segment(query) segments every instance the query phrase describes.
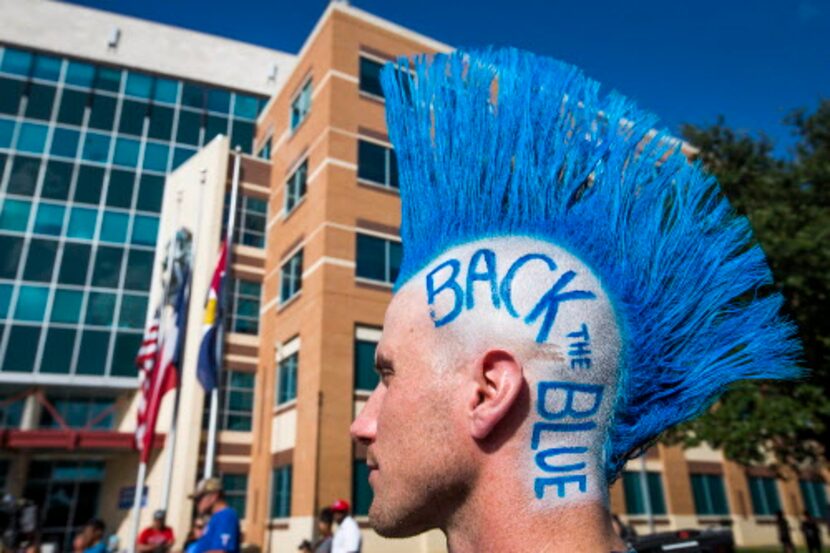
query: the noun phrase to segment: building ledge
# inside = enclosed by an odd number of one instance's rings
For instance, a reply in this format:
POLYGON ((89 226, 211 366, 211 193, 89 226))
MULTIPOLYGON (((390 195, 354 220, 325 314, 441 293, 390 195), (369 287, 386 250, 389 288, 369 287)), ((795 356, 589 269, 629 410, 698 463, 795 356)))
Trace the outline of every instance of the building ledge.
MULTIPOLYGON (((26 450, 31 449, 84 450, 132 450, 134 445, 134 434, 129 432, 60 429, 34 430, 0 429, 0 449, 26 450)), ((163 447, 166 435, 157 434, 154 443, 154 448, 159 449, 163 447)))

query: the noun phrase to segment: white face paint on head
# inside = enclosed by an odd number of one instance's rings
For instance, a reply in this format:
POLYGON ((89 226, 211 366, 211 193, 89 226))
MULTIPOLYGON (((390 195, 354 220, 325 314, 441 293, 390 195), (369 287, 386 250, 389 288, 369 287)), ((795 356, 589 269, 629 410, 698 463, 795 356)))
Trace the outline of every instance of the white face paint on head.
POLYGON ((598 280, 582 262, 560 247, 531 238, 505 237, 469 243, 447 251, 414 276, 398 291, 388 309, 377 359, 382 380, 352 427, 352 435, 368 447, 367 460, 375 496, 369 515, 374 528, 383 535, 401 537, 439 526, 457 504, 462 502, 480 475, 473 461, 481 445, 470 439, 466 401, 459 401, 458 391, 465 386, 463 368, 494 349, 509 352, 522 368, 531 404, 521 407, 528 412, 501 447, 508 451, 528 508, 546 509, 586 501, 605 501, 607 492, 603 469, 604 441, 615 396, 621 337, 610 301, 598 280))
POLYGON ((419 288, 436 330, 436 342, 448 344, 447 354, 475 356, 496 348, 511 352, 522 365, 531 395, 532 407, 520 438, 525 440, 525 454, 518 462, 519 470, 525 473, 530 496, 540 508, 578 501, 607 499, 607 484, 604 477, 605 439, 615 397, 621 350, 620 332, 612 304, 598 279, 584 263, 564 249, 547 242, 521 237, 505 237, 464 244, 443 254, 404 286, 419 288))

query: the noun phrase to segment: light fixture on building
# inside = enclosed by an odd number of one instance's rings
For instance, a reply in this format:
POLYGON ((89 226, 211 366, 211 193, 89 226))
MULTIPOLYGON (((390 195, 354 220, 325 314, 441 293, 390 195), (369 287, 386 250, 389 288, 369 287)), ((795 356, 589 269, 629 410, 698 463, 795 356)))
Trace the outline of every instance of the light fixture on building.
POLYGON ((277 79, 279 68, 277 63, 273 63, 270 72, 268 76, 268 83, 275 83, 277 79))
POLYGON ((113 50, 117 49, 120 39, 121 33, 121 29, 118 27, 114 27, 112 31, 108 40, 108 49, 113 50))

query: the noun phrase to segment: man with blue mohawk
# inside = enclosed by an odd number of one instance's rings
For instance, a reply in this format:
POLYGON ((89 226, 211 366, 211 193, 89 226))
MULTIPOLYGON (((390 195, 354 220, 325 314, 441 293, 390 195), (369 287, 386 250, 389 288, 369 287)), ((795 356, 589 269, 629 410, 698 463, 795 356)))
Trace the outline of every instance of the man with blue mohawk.
POLYGON ((781 295, 763 293, 772 278, 747 221, 734 213, 713 179, 685 159, 676 140, 653 130, 655 119, 615 92, 600 96, 598 84, 567 64, 510 49, 419 58, 413 66, 387 67, 383 75, 388 127, 398 158, 402 203, 403 261, 376 355, 381 381, 351 428, 353 438, 365 444, 374 496, 369 521, 382 536, 405 537, 436 527, 444 531, 451 552, 606 552, 626 549, 613 532, 608 507, 608 489, 629 459, 641 453, 663 430, 702 413, 733 381, 743 380, 797 377, 795 329, 780 315, 781 295))

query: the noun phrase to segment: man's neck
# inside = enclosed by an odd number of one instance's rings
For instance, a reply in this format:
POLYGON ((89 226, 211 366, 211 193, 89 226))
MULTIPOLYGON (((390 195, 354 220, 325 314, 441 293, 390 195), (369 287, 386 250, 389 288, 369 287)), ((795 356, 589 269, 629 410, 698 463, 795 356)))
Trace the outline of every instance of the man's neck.
POLYGON ((454 513, 444 531, 447 536, 449 553, 480 553, 484 552, 513 553, 603 553, 628 551, 626 545, 615 533, 607 507, 601 500, 569 503, 561 506, 542 509, 529 503, 525 489, 515 482, 502 482, 503 485, 480 486, 458 512, 454 513))

